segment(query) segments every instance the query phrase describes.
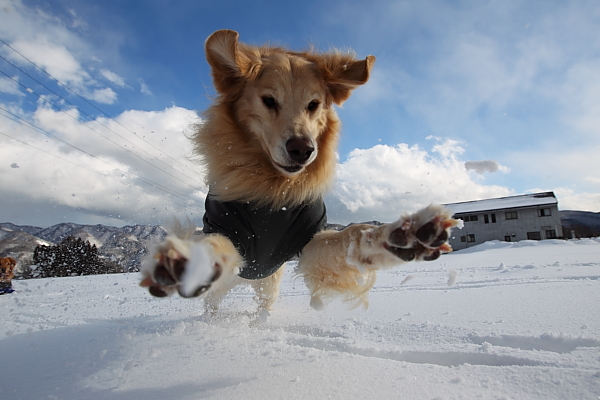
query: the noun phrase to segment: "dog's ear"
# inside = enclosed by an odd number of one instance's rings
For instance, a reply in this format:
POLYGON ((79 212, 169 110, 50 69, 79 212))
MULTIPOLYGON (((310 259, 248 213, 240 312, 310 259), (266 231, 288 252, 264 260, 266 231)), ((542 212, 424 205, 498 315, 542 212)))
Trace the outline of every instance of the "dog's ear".
POLYGON ((207 60, 212 69, 212 74, 215 87, 220 93, 226 93, 231 91, 240 86, 243 82, 247 73, 252 66, 252 62, 249 56, 239 49, 238 43, 239 33, 232 30, 218 30, 209 36, 205 43, 205 51, 207 60))
POLYGON ((328 73, 326 78, 327 84, 333 98, 333 102, 340 105, 349 98, 351 91, 368 81, 370 75, 370 71, 376 59, 374 56, 367 56, 366 59, 357 61, 347 54, 334 53, 326 55, 323 59, 325 63, 325 67, 328 73))

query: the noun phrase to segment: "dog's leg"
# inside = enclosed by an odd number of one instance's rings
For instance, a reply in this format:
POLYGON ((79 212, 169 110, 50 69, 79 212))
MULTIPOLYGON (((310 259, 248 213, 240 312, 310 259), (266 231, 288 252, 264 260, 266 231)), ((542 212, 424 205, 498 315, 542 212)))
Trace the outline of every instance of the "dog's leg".
POLYGON ((224 277, 219 283, 219 285, 214 285, 208 290, 206 295, 204 298, 204 306, 206 315, 212 317, 216 316, 221 303, 225 297, 232 289, 244 282, 243 280, 236 275, 232 275, 229 277, 224 277))
POLYGON ((273 305, 277 299, 279 294, 281 281, 285 272, 285 266, 281 266, 275 273, 268 277, 260 280, 255 280, 251 281, 251 285, 256 292, 256 296, 255 298, 258 304, 258 308, 259 314, 262 310, 271 311, 273 305))
POLYGON ((347 300, 368 306, 367 293, 375 283, 377 270, 392 267, 401 263, 416 260, 433 260, 439 257, 442 252, 448 252, 452 250, 448 242, 450 228, 458 225, 458 221, 451 218, 453 212, 442 206, 433 205, 411 215, 404 215, 396 222, 379 226, 361 224, 353 225, 341 231, 325 231, 317 234, 303 249, 296 272, 303 277, 311 293, 311 306, 316 309, 322 309, 324 298, 340 296, 347 300))
POLYGON ((187 234, 180 237, 173 235, 167 237, 164 242, 155 248, 153 256, 145 261, 141 271, 143 278, 140 285, 144 287, 148 287, 151 294, 157 297, 164 297, 177 292, 183 297, 197 297, 211 290, 218 292, 232 287, 231 282, 238 278, 239 269, 243 263, 241 257, 229 239, 221 235, 213 235, 205 236, 197 240, 192 240, 187 234))

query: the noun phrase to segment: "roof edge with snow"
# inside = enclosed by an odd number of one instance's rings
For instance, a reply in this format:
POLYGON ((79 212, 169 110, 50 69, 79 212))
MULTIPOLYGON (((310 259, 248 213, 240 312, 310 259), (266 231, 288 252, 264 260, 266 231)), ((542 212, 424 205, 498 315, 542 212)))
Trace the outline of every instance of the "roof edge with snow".
POLYGON ((531 207, 547 205, 557 205, 558 201, 553 191, 549 192, 544 192, 520 195, 480 200, 464 202, 445 204, 445 206, 451 209, 456 214, 490 211, 518 208, 531 207))

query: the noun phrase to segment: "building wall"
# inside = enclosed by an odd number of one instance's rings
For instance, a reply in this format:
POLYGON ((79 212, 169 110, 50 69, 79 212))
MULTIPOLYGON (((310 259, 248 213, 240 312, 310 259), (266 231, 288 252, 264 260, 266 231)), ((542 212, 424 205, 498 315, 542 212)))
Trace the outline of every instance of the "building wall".
POLYGON ((550 204, 530 207, 514 208, 481 212, 455 214, 454 218, 464 219, 464 226, 462 230, 454 229, 449 242, 455 250, 463 249, 492 240, 509 241, 513 242, 530 239, 537 240, 563 237, 557 204, 550 204), (516 212, 517 219, 510 219, 515 216, 516 212))

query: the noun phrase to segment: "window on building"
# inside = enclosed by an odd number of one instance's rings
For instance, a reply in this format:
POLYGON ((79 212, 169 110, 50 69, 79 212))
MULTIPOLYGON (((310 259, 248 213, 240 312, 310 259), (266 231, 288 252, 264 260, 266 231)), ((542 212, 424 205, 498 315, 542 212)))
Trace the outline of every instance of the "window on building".
POLYGON ((471 243, 475 242, 475 235, 473 234, 469 234, 461 236, 461 242, 464 242, 471 243))
POLYGON ((546 237, 546 239, 553 239, 557 238, 556 232, 553 228, 552 230, 547 230, 545 231, 546 237))
POLYGON ((489 218, 488 214, 484 214, 484 223, 488 224, 489 222, 489 218))
POLYGON ((541 217, 547 216, 551 216, 551 209, 549 208, 545 208, 541 209, 538 209, 538 216, 541 217))
POLYGON ((504 239, 505 242, 511 242, 511 237, 510 235, 506 235, 504 239))
POLYGON ((505 212, 506 220, 518 219, 518 216, 517 211, 514 211, 510 212, 505 212))
POLYGON ((473 222, 478 221, 478 216, 476 215, 467 215, 462 217, 462 219, 466 222, 473 222))
POLYGON ((536 232, 527 232, 527 238, 530 240, 541 240, 541 233, 538 231, 534 231, 536 232))
POLYGON ((491 214, 491 219, 492 223, 496 223, 496 214, 492 213, 494 214, 491 214))

